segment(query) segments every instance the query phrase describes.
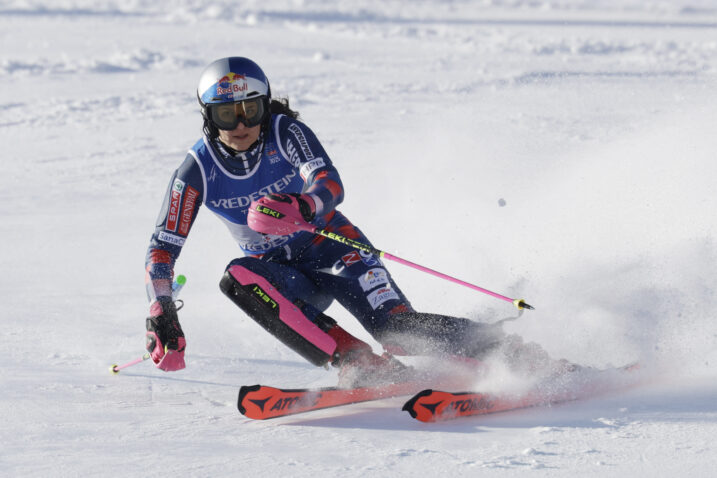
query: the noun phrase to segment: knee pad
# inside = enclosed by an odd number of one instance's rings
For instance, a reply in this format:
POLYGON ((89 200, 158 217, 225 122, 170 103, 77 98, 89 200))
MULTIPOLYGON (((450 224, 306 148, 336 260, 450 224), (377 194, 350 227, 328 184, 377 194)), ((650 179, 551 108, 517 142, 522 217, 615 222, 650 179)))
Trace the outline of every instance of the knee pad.
POLYGON ((333 360, 337 345, 334 339, 324 332, 336 324, 333 320, 322 314, 316 324, 309 320, 297 304, 291 302, 266 278, 256 272, 258 268, 253 266, 257 264, 239 259, 230 264, 220 282, 220 289, 242 310, 266 330, 282 342, 314 365, 321 366, 333 360), (248 269, 245 264, 250 266, 253 270, 248 269))

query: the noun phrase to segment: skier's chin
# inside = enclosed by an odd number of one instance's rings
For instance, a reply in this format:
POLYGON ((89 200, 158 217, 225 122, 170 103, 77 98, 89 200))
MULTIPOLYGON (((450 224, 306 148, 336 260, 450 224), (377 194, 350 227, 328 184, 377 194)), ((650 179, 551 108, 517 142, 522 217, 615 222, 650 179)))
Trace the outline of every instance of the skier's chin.
POLYGON ((244 129, 241 131, 232 131, 224 134, 220 134, 220 140, 236 151, 247 151, 258 138, 259 136, 259 127, 248 129, 244 129))

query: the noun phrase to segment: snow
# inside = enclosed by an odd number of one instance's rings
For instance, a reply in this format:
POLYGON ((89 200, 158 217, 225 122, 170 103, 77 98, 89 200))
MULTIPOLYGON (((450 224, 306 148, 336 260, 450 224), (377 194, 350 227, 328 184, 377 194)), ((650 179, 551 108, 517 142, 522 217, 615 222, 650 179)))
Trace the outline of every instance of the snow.
MULTIPOLYGON (((717 175, 717 8, 713 1, 562 0, 342 1, 294 0, 230 1, 9 0, 0 3, 0 141, 5 149, 0 186, 0 388, 0 473, 4 476, 252 476, 476 476, 711 476, 717 463, 717 330, 714 319, 717 263, 714 179, 717 175), (334 384, 337 374, 307 364, 245 317, 217 289, 223 267, 239 253, 219 221, 202 211, 176 269, 188 276, 180 318, 188 339, 187 370, 166 375, 146 362, 111 376, 108 367, 142 355, 146 308, 142 261, 168 178, 201 131, 194 89, 201 69, 214 58, 247 55, 265 67, 275 94, 287 95, 322 141, 342 173, 348 196, 341 209, 383 250, 507 295, 522 297, 537 308, 506 326, 559 357, 598 367, 638 360, 658 371, 656 380, 635 389, 580 402, 440 424, 421 424, 400 411, 401 398, 265 422, 248 421, 235 410, 239 385, 321 386, 334 384)), ((515 314, 510 305, 398 265, 388 266, 417 309, 493 321, 515 314)), ((370 339, 344 310, 334 305, 328 313, 364 339, 370 339)))

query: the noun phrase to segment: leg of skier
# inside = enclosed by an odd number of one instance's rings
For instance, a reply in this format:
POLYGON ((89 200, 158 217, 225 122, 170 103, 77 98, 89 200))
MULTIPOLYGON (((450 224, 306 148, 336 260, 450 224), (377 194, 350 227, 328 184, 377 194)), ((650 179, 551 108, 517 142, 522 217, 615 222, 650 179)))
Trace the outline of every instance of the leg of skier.
POLYGON ((378 375, 400 373, 405 367, 397 361, 374 354, 370 346, 342 329, 335 321, 323 313, 333 299, 325 294, 297 270, 284 264, 247 257, 231 261, 220 283, 221 290, 246 313, 279 340, 313 364, 321 366, 331 363, 336 366, 341 366, 349 362, 359 362, 375 370, 378 375))
POLYGON ((411 355, 438 354, 449 354, 471 358, 483 361, 491 357, 501 360, 512 370, 521 374, 528 375, 544 370, 559 369, 569 365, 574 366, 563 360, 554 361, 541 346, 533 342, 525 343, 520 336, 503 332, 502 324, 493 325, 477 323, 470 320, 440 315, 415 312, 402 312, 389 317, 385 327, 378 338, 387 350, 402 350, 411 355))
POLYGON ((536 343, 532 342, 525 343, 519 335, 505 333, 501 325, 483 324, 460 318, 417 312, 402 312, 388 317, 385 328, 376 336, 386 349, 398 355, 448 355, 465 357, 483 362, 489 359, 496 359, 508 366, 510 370, 520 375, 530 376, 540 373, 551 374, 580 367, 565 360, 553 360, 544 349, 536 343))
MULTIPOLYGON (((293 265, 321 289, 332 296, 353 315, 357 318, 364 328, 392 354, 403 355, 462 355, 468 357, 478 357, 496 346, 504 335, 501 328, 465 319, 415 312, 378 257, 354 249, 344 244, 317 236, 311 245, 294 259, 293 265)), ((367 238, 340 213, 336 212, 326 229, 363 243, 370 243, 367 238)))
POLYGON ((384 326, 377 335, 379 340, 387 349, 411 355, 443 355, 447 354, 473 358, 480 360, 499 346, 506 337, 501 325, 483 324, 466 319, 436 314, 419 312, 399 309, 399 311, 389 316, 384 326))
MULTIPOLYGON (((505 335, 501 325, 484 324, 465 319, 436 314, 416 312, 377 257, 356 250, 343 244, 317 237, 312 246, 304 252, 303 261, 295 266, 322 289, 335 298, 360 321, 364 328, 392 354, 401 355, 455 355, 482 360, 491 355, 496 354, 503 357, 510 366, 536 368, 551 362, 546 352, 536 344, 524 344, 521 338, 515 335, 505 335)), ((338 211, 326 229, 366 244, 370 244, 367 238, 338 211)))

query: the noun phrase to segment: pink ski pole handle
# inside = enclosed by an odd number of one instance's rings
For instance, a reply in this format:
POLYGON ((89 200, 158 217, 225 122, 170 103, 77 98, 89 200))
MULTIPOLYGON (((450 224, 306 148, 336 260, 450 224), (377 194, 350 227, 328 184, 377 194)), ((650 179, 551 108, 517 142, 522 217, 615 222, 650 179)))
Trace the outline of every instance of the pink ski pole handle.
POLYGON ((122 365, 113 364, 110 368, 110 371, 114 374, 119 374, 120 370, 137 364, 142 362, 150 358, 150 354, 146 352, 143 356, 122 365))

